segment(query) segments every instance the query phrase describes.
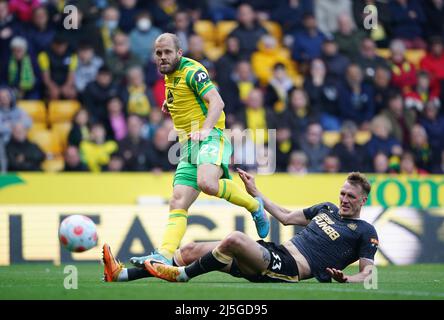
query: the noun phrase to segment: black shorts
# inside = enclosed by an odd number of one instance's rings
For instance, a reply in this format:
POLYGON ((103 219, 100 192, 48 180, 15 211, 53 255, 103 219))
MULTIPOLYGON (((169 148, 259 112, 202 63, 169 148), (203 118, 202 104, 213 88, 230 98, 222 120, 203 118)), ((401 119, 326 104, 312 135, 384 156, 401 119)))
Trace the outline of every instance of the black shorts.
POLYGON ((229 272, 232 276, 244 278, 252 282, 299 282, 298 268, 295 260, 283 245, 277 245, 272 242, 266 242, 262 240, 258 240, 257 243, 269 251, 271 259, 266 271, 261 274, 255 275, 246 275, 241 272, 235 259, 233 261, 229 272))

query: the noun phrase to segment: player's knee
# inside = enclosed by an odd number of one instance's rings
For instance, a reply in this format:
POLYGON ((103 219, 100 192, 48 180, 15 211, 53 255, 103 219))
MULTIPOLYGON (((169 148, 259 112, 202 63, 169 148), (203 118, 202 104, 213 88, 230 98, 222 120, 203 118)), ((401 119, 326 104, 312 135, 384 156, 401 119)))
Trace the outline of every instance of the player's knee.
POLYGON ((173 192, 173 195, 170 200, 169 205, 170 203, 170 210, 173 209, 180 209, 184 208, 184 198, 183 196, 179 194, 174 194, 173 192))
POLYGON ((179 252, 181 258, 185 265, 186 265, 196 260, 196 255, 195 251, 197 244, 194 242, 192 242, 180 247, 179 252))
POLYGON ((201 190, 202 191, 207 194, 210 195, 217 195, 219 187, 218 183, 207 179, 201 178, 203 179, 198 179, 198 185, 201 190))
POLYGON ((220 245, 221 249, 232 251, 233 249, 237 249, 241 247, 244 243, 244 239, 245 235, 241 232, 237 231, 235 231, 231 233, 224 239, 223 239, 220 245))

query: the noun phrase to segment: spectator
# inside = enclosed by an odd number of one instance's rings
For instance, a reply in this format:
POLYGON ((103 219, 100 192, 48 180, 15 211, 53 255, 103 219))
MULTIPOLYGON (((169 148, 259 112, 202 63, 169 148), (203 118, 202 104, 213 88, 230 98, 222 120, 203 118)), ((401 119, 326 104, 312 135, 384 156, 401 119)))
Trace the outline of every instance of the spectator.
POLYGON ((151 111, 153 103, 150 99, 151 94, 148 87, 145 84, 143 71, 140 66, 133 66, 128 69, 126 81, 127 85, 123 91, 122 95, 122 99, 127 108, 126 112, 130 114, 136 114, 142 117, 147 117, 151 111))
POLYGON ((424 111, 420 115, 419 123, 423 126, 427 133, 429 141, 430 146, 433 152, 438 152, 443 148, 444 126, 444 116, 439 114, 439 106, 434 103, 430 101, 425 105, 424 111))
POLYGON ((433 161, 438 159, 433 157, 432 151, 429 145, 428 140, 427 134, 424 128, 420 124, 415 124, 412 129, 411 133, 411 137, 410 150, 414 156, 415 162, 419 168, 427 171, 431 171, 433 167, 433 161))
POLYGON ((360 171, 365 172, 368 168, 368 155, 366 154, 366 150, 363 146, 356 143, 356 136, 358 129, 354 123, 350 121, 345 121, 341 128, 341 140, 332 148, 331 154, 337 156, 341 165, 339 171, 344 172, 360 171))
POLYGON ((402 148, 400 142, 395 138, 391 135, 392 131, 391 123, 389 121, 386 117, 380 115, 373 118, 370 126, 372 134, 370 140, 364 145, 370 158, 371 159, 375 157, 378 152, 383 152, 387 157, 396 156, 400 156, 402 153, 402 148))
POLYGON ((395 90, 390 87, 391 75, 390 70, 383 67, 376 67, 375 74, 373 82, 374 92, 375 110, 375 114, 379 114, 382 110, 386 108, 388 99, 390 92, 395 90))
POLYGON ((350 64, 347 69, 346 74, 346 80, 339 90, 339 100, 340 116, 342 120, 352 120, 360 126, 362 130, 368 129, 368 125, 374 115, 373 88, 367 84, 363 82, 363 76, 361 68, 356 64, 350 64))
POLYGON ((313 15, 308 13, 303 16, 303 29, 295 33, 293 42, 292 51, 292 58, 296 61, 300 63, 306 63, 313 59, 317 58, 321 56, 321 50, 322 44, 325 39, 325 35, 318 29, 317 25, 317 21, 313 15))
POLYGON ((104 124, 107 132, 107 138, 118 141, 122 140, 127 134, 128 129, 127 127, 126 118, 122 101, 119 97, 115 96, 117 97, 113 97, 108 101, 107 106, 108 121, 104 124))
POLYGON ((261 90, 257 88, 251 90, 247 98, 245 111, 240 113, 238 119, 241 120, 246 128, 251 130, 251 137, 253 141, 256 145, 260 145, 268 143, 268 129, 274 128, 275 124, 272 115, 264 105, 264 98, 263 94, 261 90))
POLYGON ((292 137, 292 133, 289 127, 285 125, 280 125, 276 131, 276 170, 279 172, 283 172, 287 171, 287 167, 291 156, 291 153, 299 147, 295 142, 295 141, 292 137))
POLYGON ((89 124, 90 124, 89 114, 87 110, 82 108, 75 115, 73 121, 72 127, 68 135, 68 144, 73 146, 78 147, 82 141, 86 141, 89 140, 90 136, 89 124))
POLYGON ((194 60, 198 61, 205 66, 212 64, 212 63, 206 55, 205 56, 204 49, 204 42, 201 36, 197 34, 191 34, 188 40, 188 52, 184 55, 194 60))
POLYGON ((373 173, 381 174, 385 174, 389 173, 389 159, 387 155, 383 152, 377 152, 373 159, 373 173))
POLYGON ((16 16, 19 20, 25 23, 27 23, 31 21, 32 17, 32 13, 34 9, 40 6, 41 2, 40 0, 25 0, 27 1, 19 0, 10 0, 9 3, 9 8, 10 12, 16 16))
POLYGON ((293 34, 298 31, 302 28, 301 22, 304 14, 308 13, 313 12, 313 5, 312 0, 285 0, 279 2, 271 12, 271 20, 278 22, 281 25, 284 35, 289 35, 293 34))
POLYGON ((107 103, 110 98, 118 95, 118 88, 116 84, 112 81, 112 76, 111 71, 107 66, 103 66, 99 68, 99 69, 95 80, 89 83, 86 87, 82 96, 83 102, 91 117, 93 122, 100 122, 104 123, 107 118, 107 103))
POLYGON ((422 49, 425 48, 425 44, 422 38, 424 34, 422 26, 426 21, 425 15, 420 3, 415 0, 395 0, 389 2, 389 8, 391 15, 391 20, 392 38, 403 40, 407 48, 418 48, 422 49))
POLYGON ((142 127, 143 123, 141 118, 136 115, 130 115, 127 122, 128 132, 127 136, 119 142, 119 152, 124 161, 123 170, 126 171, 147 171, 151 165, 151 160, 150 156, 152 148, 150 142, 142 137, 142 127))
POLYGON ((334 39, 328 36, 322 44, 322 53, 321 57, 325 64, 327 68, 328 76, 332 78, 336 81, 342 80, 344 74, 347 68, 350 63, 350 59, 346 56, 341 54, 338 50, 338 46, 334 39))
POLYGON ((163 125, 164 121, 164 119, 162 111, 158 108, 152 108, 154 109, 150 112, 148 121, 143 124, 142 135, 143 138, 150 140, 154 137, 156 131, 163 125))
POLYGON ((56 35, 52 41, 50 49, 42 52, 38 56, 38 61, 42 74, 43 82, 45 86, 46 92, 50 100, 67 99, 75 99, 77 95, 74 83, 74 76, 78 63, 77 55, 69 53, 67 41, 59 35, 56 35))
POLYGON ((235 6, 239 0, 213 0, 208 2, 208 13, 212 21, 216 23, 222 20, 236 20, 236 11, 235 6))
POLYGON ((437 174, 444 174, 444 149, 443 149, 440 154, 440 158, 438 163, 433 167, 432 172, 432 173, 437 174))
POLYGON ((287 51, 283 51, 279 46, 277 40, 273 36, 269 35, 263 35, 259 43, 259 50, 253 53, 251 60, 252 66, 255 74, 258 78, 261 86, 266 86, 271 79, 273 75, 273 70, 274 66, 278 63, 282 64, 285 68, 288 75, 292 78, 296 76, 296 72, 294 63, 291 60, 287 51))
POLYGON ((174 25, 169 32, 176 34, 179 39, 181 44, 181 48, 182 48, 184 52, 188 52, 188 40, 190 36, 194 33, 193 29, 193 25, 190 19, 190 16, 187 11, 179 10, 174 15, 174 25))
POLYGON ((109 163, 105 166, 104 171, 111 172, 119 172, 123 171, 124 167, 124 161, 122 157, 117 153, 112 153, 114 154, 111 154, 109 163))
POLYGON ((152 143, 152 147, 148 150, 151 150, 151 158, 152 160, 150 169, 155 172, 171 171, 174 170, 175 166, 169 159, 169 150, 173 142, 168 140, 169 132, 170 132, 168 128, 162 125, 156 132, 153 138, 152 143))
POLYGON ((389 66, 386 60, 380 56, 376 52, 376 44, 372 39, 368 38, 364 38, 358 46, 360 50, 358 57, 356 59, 356 63, 360 66, 364 73, 364 81, 371 83, 373 82, 376 73, 376 69, 380 67, 383 68, 389 69, 389 66))
POLYGON ((338 16, 338 31, 334 33, 334 37, 337 44, 338 44, 339 52, 352 59, 356 58, 359 54, 359 49, 362 42, 366 35, 362 30, 356 28, 353 22, 352 16, 347 13, 343 13, 338 16))
POLYGON ((306 154, 304 152, 300 151, 293 151, 290 156, 289 164, 288 164, 287 168, 287 172, 291 174, 302 175, 307 174, 308 172, 307 163, 308 165, 308 158, 306 154))
POLYGON ((392 73, 391 79, 392 77, 391 85, 397 87, 404 93, 410 92, 416 84, 416 69, 414 65, 406 60, 405 55, 406 48, 403 42, 399 40, 393 40, 390 45, 391 56, 390 61, 390 65, 392 73))
POLYGON ((41 164, 45 158, 45 155, 38 146, 27 139, 27 129, 21 122, 13 124, 12 129, 12 135, 10 140, 6 147, 6 151, 8 162, 8 171, 40 171, 41 164))
POLYGON ((138 17, 140 11, 137 7, 137 0, 118 0, 119 5, 118 8, 120 13, 118 26, 120 30, 127 34, 131 33, 135 27, 137 23, 138 17))
POLYGON ((312 110, 315 114, 319 114, 321 124, 324 130, 332 130, 336 131, 340 129, 340 124, 338 104, 338 90, 335 82, 333 78, 328 76, 324 61, 320 59, 314 59, 310 65, 310 72, 304 81, 304 90, 307 92, 312 110))
POLYGON ((243 3, 238 7, 237 16, 238 25, 228 36, 233 36, 239 39, 240 49, 240 54, 244 57, 249 59, 253 52, 257 50, 257 45, 260 39, 263 35, 268 33, 266 29, 260 25, 257 20, 256 13, 252 7, 248 4, 243 3))
POLYGON ((288 106, 285 112, 278 116, 278 124, 287 124, 292 132, 292 138, 294 143, 297 144, 301 135, 305 133, 310 122, 317 121, 317 115, 312 111, 307 94, 303 89, 295 88, 289 92, 288 106))
POLYGON ((116 142, 111 140, 106 141, 106 133, 105 129, 103 125, 99 123, 96 123, 91 126, 90 137, 90 141, 82 141, 80 144, 80 151, 82 155, 82 160, 88 167, 90 171, 94 172, 98 172, 102 171, 105 166, 107 166, 110 161, 110 156, 118 150, 118 146, 116 142))
POLYGON ((15 95, 10 88, 6 87, 0 87, 0 139, 5 143, 9 141, 11 134, 12 128, 15 124, 20 123, 27 129, 31 128, 32 122, 30 117, 22 110, 16 105, 15 95))
POLYGON ((241 102, 245 104, 248 97, 251 91, 258 85, 257 80, 255 76, 252 71, 250 62, 246 60, 243 60, 238 62, 234 73, 232 77, 232 81, 234 81, 237 93, 233 92, 232 94, 237 94, 241 102))
POLYGON ((102 13, 101 26, 100 32, 101 36, 101 40, 104 50, 103 54, 106 54, 112 50, 113 44, 113 38, 115 34, 119 32, 118 23, 119 25, 120 13, 116 7, 110 6, 104 9, 102 13))
POLYGON ((308 159, 308 171, 313 173, 314 172, 322 172, 323 166, 323 160, 329 153, 329 148, 323 144, 322 139, 323 133, 322 126, 318 123, 312 123, 308 126, 307 131, 302 140, 300 145, 303 152, 307 155, 308 159))
POLYGON ((111 50, 106 57, 106 64, 110 69, 115 80, 117 84, 121 84, 129 68, 133 66, 140 65, 141 61, 131 52, 130 47, 128 36, 124 33, 118 32, 113 37, 113 46, 111 50))
POLYGON ((416 112, 410 108, 406 108, 402 95, 398 92, 393 92, 390 96, 388 100, 388 108, 384 110, 380 113, 387 118, 391 125, 392 130, 392 134, 397 140, 401 142, 403 147, 406 148, 410 143, 410 133, 413 126, 416 122, 416 112))
POLYGON ((53 39, 55 35, 55 30, 53 26, 49 23, 49 19, 48 10, 45 6, 41 6, 34 9, 32 16, 32 20, 26 32, 26 37, 33 53, 37 55, 41 52, 47 50, 50 46, 53 39))
POLYGON ((95 80, 97 73, 99 69, 103 64, 103 59, 95 55, 94 49, 89 43, 84 43, 79 45, 77 52, 78 60, 78 64, 76 70, 75 69, 74 81, 77 92, 81 94, 89 83, 95 80))
POLYGON ((240 122, 236 122, 231 126, 230 131, 231 143, 233 147, 233 151, 231 160, 231 164, 246 171, 253 171, 257 169, 256 149, 254 144, 244 126, 240 122))
POLYGON ((11 55, 8 62, 7 68, 4 72, 8 86, 15 91, 18 99, 40 99, 40 89, 41 79, 37 61, 34 56, 28 52, 28 45, 25 38, 17 36, 11 42, 11 55))
POLYGON ((152 18, 149 12, 143 12, 137 14, 136 26, 129 35, 130 42, 131 52, 135 54, 144 66, 152 57, 153 53, 154 42, 157 37, 161 34, 161 30, 156 27, 152 25, 152 18))
MULTIPOLYGON (((2 0, 0 2, 0 63, 4 63, 6 61, 9 54, 10 42, 14 36, 19 35, 20 29, 20 24, 16 20, 13 14, 9 10, 8 1, 2 0)), ((0 70, 4 69, 2 67, 0 70)))
POLYGON ((438 90, 432 90, 431 85, 431 81, 430 77, 428 73, 424 71, 419 71, 417 74, 417 84, 413 91, 409 92, 405 94, 407 108, 420 112, 424 109, 424 105, 429 102, 433 103, 439 106, 440 105, 439 96, 438 90))
POLYGON ((288 76, 285 65, 281 63, 276 63, 273 68, 273 75, 266 88, 265 89, 265 105, 272 108, 275 113, 279 113, 283 112, 286 108, 287 104, 287 100, 290 90, 295 87, 292 79, 288 76))
POLYGON ((444 0, 426 0, 422 1, 427 23, 424 25, 426 34, 427 37, 436 36, 444 38, 444 27, 443 23, 444 19, 444 0))
POLYGON ((332 34, 338 30, 338 18, 341 14, 345 14, 352 17, 352 0, 314 0, 315 13, 316 19, 319 24, 319 28, 323 33, 328 34, 332 34))
POLYGON ((159 29, 164 30, 168 30, 171 26, 173 22, 173 17, 176 12, 180 9, 176 0, 156 0, 154 1, 149 1, 146 7, 151 13, 154 19, 154 23, 159 29))
POLYGON ((400 172, 398 173, 409 175, 426 174, 429 173, 425 170, 417 167, 413 154, 411 152, 405 151, 402 155, 400 161, 400 172))
POLYGON ((88 169, 85 164, 82 163, 80 157, 78 148, 75 146, 72 145, 68 146, 64 153, 64 167, 63 171, 66 172, 83 172, 88 171, 88 169))
MULTIPOLYGON (((444 47, 443 38, 435 36, 430 39, 429 45, 429 49, 425 57, 422 58, 420 62, 420 68, 423 70, 428 72, 431 78, 431 90, 438 96, 440 97, 441 83, 444 83, 444 47)), ((440 22, 444 21, 444 17, 442 21, 440 22)))
POLYGON ((322 172, 327 173, 339 173, 340 171, 341 165, 340 160, 336 155, 330 154, 326 156, 323 161, 323 168, 322 172))

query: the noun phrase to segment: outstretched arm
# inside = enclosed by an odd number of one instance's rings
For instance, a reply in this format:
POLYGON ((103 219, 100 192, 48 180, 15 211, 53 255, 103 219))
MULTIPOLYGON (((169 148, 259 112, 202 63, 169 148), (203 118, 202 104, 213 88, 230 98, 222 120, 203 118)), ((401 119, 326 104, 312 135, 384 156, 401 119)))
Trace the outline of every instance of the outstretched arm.
POLYGON ((346 275, 340 270, 339 270, 332 268, 328 268, 326 269, 327 271, 332 277, 334 279, 338 282, 342 283, 346 282, 351 283, 358 283, 362 282, 370 275, 372 271, 373 261, 368 259, 362 258, 359 261, 359 266, 360 272, 356 274, 352 275, 346 275))
POLYGON ((299 225, 304 226, 309 223, 302 210, 298 210, 292 211, 278 205, 273 202, 261 193, 258 189, 255 183, 254 176, 240 169, 237 169, 238 173, 244 184, 248 193, 253 196, 262 198, 264 202, 265 209, 273 216, 284 225, 299 225))

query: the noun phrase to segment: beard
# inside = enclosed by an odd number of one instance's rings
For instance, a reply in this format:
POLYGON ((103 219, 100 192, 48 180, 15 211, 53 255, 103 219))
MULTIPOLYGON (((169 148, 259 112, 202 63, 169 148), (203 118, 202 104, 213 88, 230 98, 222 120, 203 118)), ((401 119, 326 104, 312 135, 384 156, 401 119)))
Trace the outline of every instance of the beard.
POLYGON ((171 65, 167 68, 162 70, 159 66, 159 72, 162 74, 170 74, 174 72, 178 67, 180 61, 180 57, 177 56, 174 61, 172 61, 171 65))

